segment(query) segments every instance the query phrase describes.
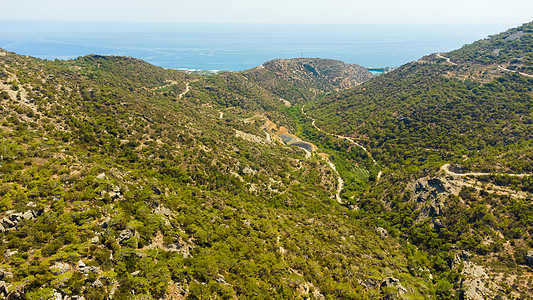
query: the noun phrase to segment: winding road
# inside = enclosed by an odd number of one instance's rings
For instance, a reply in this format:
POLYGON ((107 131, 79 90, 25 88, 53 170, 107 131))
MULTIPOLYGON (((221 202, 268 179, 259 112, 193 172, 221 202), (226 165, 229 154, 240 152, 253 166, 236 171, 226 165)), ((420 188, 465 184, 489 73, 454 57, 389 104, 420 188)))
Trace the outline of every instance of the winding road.
MULTIPOLYGON (((313 118, 306 114, 304 110, 305 104, 301 107, 301 113, 305 116, 312 121, 312 126, 319 131, 331 136, 341 139, 347 140, 351 143, 364 150, 367 155, 372 159, 374 166, 378 162, 373 158, 369 151, 362 145, 354 141, 352 138, 340 135, 333 134, 325 131, 320 128, 316 125, 316 119, 313 118)), ((343 203, 340 196, 344 183, 344 181, 337 170, 334 164, 328 159, 327 162, 337 175, 338 179, 338 185, 337 189, 336 198, 339 203, 343 203)), ((380 170, 377 175, 376 180, 376 184, 378 184, 383 172, 380 170)))
POLYGON ((326 133, 328 135, 341 139, 345 139, 349 141, 351 143, 364 150, 370 158, 372 158, 374 164, 378 164, 377 163, 368 150, 362 145, 354 141, 352 138, 340 135, 333 134, 325 131, 318 127, 315 123, 316 123, 316 119, 313 118, 306 114, 304 110, 305 105, 303 105, 301 109, 302 114, 303 114, 312 121, 312 126, 316 128, 318 131, 326 133))
POLYGON ((498 65, 498 69, 502 70, 503 71, 517 73, 524 76, 528 77, 533 78, 533 75, 517 71, 507 69, 500 65, 498 65))
POLYGON ((183 96, 188 92, 189 92, 190 88, 190 82, 187 82, 185 91, 178 95, 178 99, 182 99, 183 96))
MULTIPOLYGON (((444 171, 447 175, 462 177, 471 176, 488 176, 492 174, 498 174, 496 173, 475 172, 461 173, 456 173, 449 170, 450 164, 444 164, 440 169, 444 171)), ((501 173, 501 174, 513 177, 518 177, 533 176, 533 174, 529 173, 523 173, 519 174, 511 173, 501 173)))
POLYGON ((452 62, 450 58, 445 57, 440 53, 436 53, 436 55, 438 58, 445 59, 447 63, 452 64, 450 65, 455 65, 455 66, 459 64, 452 62))

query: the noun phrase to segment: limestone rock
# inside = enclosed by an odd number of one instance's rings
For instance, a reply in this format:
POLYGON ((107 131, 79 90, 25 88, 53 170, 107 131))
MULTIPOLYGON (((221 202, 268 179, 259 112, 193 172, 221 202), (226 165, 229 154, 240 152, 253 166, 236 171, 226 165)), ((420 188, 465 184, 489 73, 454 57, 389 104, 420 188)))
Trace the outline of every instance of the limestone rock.
POLYGON ((458 195, 462 187, 449 180, 444 176, 437 176, 430 178, 428 177, 422 178, 410 183, 407 188, 411 193, 411 200, 418 202, 424 202, 430 199, 444 199, 451 194, 458 195))
POLYGON ((63 273, 70 272, 72 269, 71 265, 67 263, 59 262, 57 262, 49 268, 51 270, 56 272, 63 273))
POLYGON ((55 300, 63 300, 62 294, 57 291, 54 291, 53 298, 55 300))
POLYGON ((93 282, 92 286, 99 287, 103 286, 103 283, 98 279, 97 279, 93 282))
POLYGON ((388 235, 388 231, 385 229, 381 227, 377 227, 376 229, 376 233, 382 237, 386 237, 388 235))
POLYGON ((82 274, 88 275, 90 273, 98 273, 100 272, 100 268, 98 267, 91 266, 87 266, 79 269, 82 274))
POLYGON ((490 278, 482 267, 474 263, 469 261, 465 261, 463 269, 461 274, 465 277, 461 282, 460 291, 463 299, 467 300, 471 300, 492 299, 496 296, 495 292, 498 288, 490 278))
POLYGON ((78 267, 81 268, 85 268, 86 267, 85 263, 81 260, 79 260, 78 263, 78 267))
POLYGON ((531 250, 527 252, 526 261, 528 266, 533 267, 533 250, 531 250))
POLYGON ((392 277, 387 277, 381 282, 380 286, 381 294, 383 295, 383 299, 399 299, 403 298, 401 296, 405 294, 407 291, 400 282, 400 280, 396 278, 392 277))
POLYGON ((21 212, 17 213, 13 213, 9 215, 9 219, 14 222, 16 223, 20 221, 22 218, 23 213, 19 213, 21 212))
POLYGON ((99 238, 100 237, 96 236, 92 238, 91 241, 92 244, 98 244, 99 242, 99 238))
POLYGON ((24 213, 23 212, 22 218, 26 220, 30 220, 34 219, 34 215, 32 211, 30 210, 29 210, 24 213))
POLYGON ((0 281, 0 295, 3 300, 7 296, 9 292, 9 288, 7 283, 3 281, 0 281))
POLYGON ((121 242, 127 240, 131 238, 135 235, 135 231, 132 229, 127 228, 122 231, 121 232, 117 240, 119 242, 121 242))
POLYGON ((4 217, 1 221, 1 223, 6 229, 15 227, 15 222, 14 222, 7 217, 4 217))
MULTIPOLYGON (((411 183, 407 186, 407 192, 409 192, 411 196, 411 201, 418 203, 416 208, 420 209, 420 213, 415 222, 420 222, 429 218, 435 218, 443 215, 444 201, 449 195, 458 195, 462 189, 456 182, 448 180, 446 177, 441 175, 441 176, 421 178, 411 183)), ((439 223, 432 225, 439 227, 439 223)))
POLYGON ((162 205, 159 205, 156 209, 155 207, 154 213, 168 217, 172 215, 173 214, 171 210, 168 208, 162 205))
POLYGON ((246 166, 243 170, 242 172, 247 175, 256 175, 254 174, 258 171, 255 171, 255 170, 248 166, 246 166))
POLYGON ((111 220, 110 216, 109 218, 108 216, 100 225, 101 227, 105 229, 106 228, 108 228, 109 224, 109 223, 111 220))

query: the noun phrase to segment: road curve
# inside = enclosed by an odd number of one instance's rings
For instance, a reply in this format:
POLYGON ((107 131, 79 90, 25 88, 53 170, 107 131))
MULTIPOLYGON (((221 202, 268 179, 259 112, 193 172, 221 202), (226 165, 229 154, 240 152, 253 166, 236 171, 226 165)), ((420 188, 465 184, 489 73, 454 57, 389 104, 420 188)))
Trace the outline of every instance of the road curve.
POLYGON ((447 175, 462 177, 469 176, 488 176, 492 174, 500 174, 514 177, 518 177, 533 176, 533 174, 529 173, 516 174, 512 173, 492 173, 478 172, 458 173, 453 172, 449 170, 450 164, 446 164, 442 165, 440 169, 444 171, 447 175))

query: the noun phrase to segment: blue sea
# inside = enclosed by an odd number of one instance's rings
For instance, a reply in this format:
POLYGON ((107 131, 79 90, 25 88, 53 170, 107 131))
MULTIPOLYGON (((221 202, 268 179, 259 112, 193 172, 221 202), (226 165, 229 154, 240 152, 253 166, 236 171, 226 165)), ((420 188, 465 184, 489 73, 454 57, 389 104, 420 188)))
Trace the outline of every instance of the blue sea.
POLYGON ((368 67, 392 67, 399 66, 431 53, 449 51, 520 24, 474 24, 452 25, 342 25, 246 24, 223 24, 103 23, 28 21, 4 21, 0 22, 0 48, 20 54, 49 59, 70 59, 89 54, 116 55, 140 58, 160 67, 205 70, 228 70, 237 71, 249 69, 276 58, 314 57, 335 59, 368 67))

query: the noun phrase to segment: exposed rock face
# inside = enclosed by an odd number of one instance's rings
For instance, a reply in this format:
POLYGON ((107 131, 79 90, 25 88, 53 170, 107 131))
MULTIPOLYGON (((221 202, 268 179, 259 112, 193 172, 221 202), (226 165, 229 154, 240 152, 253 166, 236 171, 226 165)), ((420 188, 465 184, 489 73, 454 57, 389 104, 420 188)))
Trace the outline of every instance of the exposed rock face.
POLYGON ((41 215, 44 212, 41 210, 27 210, 29 211, 22 212, 6 211, 4 217, 0 221, 0 233, 16 228, 18 223, 24 220, 32 220, 41 215))
POLYGON ((465 277, 461 283, 461 292, 464 299, 480 300, 492 298, 492 290, 489 288, 492 284, 488 276, 483 268, 471 262, 464 262, 464 267, 462 273, 465 277))
POLYGON ((459 292, 461 296, 461 299, 469 300, 494 299, 496 296, 499 288, 489 276, 483 267, 467 260, 472 256, 469 252, 463 250, 456 253, 452 265, 453 269, 457 270, 462 263, 463 267, 461 273, 463 279, 461 280, 459 292))
POLYGON ((50 267, 50 270, 54 272, 63 273, 68 272, 72 270, 72 266, 70 264, 61 262, 56 262, 55 264, 50 267))
POLYGON ((526 261, 528 266, 533 267, 533 250, 531 250, 527 252, 526 261))
POLYGON ((129 229, 129 228, 127 229, 123 229, 125 230, 121 231, 120 236, 116 240, 120 242, 125 241, 131 238, 135 235, 135 231, 133 229, 129 229))
POLYGON ((392 277, 388 277, 384 279, 380 285, 380 290, 383 297, 383 299, 403 299, 402 295, 404 295, 407 291, 400 282, 400 280, 396 278, 392 277))
POLYGON ((458 195, 461 190, 461 187, 453 182, 448 180, 445 176, 438 176, 431 178, 427 177, 419 179, 409 185, 408 189, 411 193, 411 200, 413 201, 422 202, 429 199, 441 199, 445 198, 451 194, 458 195))
MULTIPOLYGON (((422 221, 428 218, 433 218, 442 216, 444 207, 444 199, 450 195, 458 195, 462 188, 454 182, 449 180, 444 176, 430 177, 421 178, 408 185, 407 189, 411 196, 411 201, 418 203, 418 207, 420 210, 420 214, 417 219, 416 222, 422 221)), ((439 227, 439 224, 434 225, 439 227)))
POLYGON ((172 211, 168 208, 162 205, 160 205, 154 209, 154 213, 161 215, 168 218, 169 217, 173 215, 172 211))
POLYGON ((388 235, 388 231, 385 229, 381 227, 377 227, 376 229, 376 233, 382 237, 386 237, 388 235))

